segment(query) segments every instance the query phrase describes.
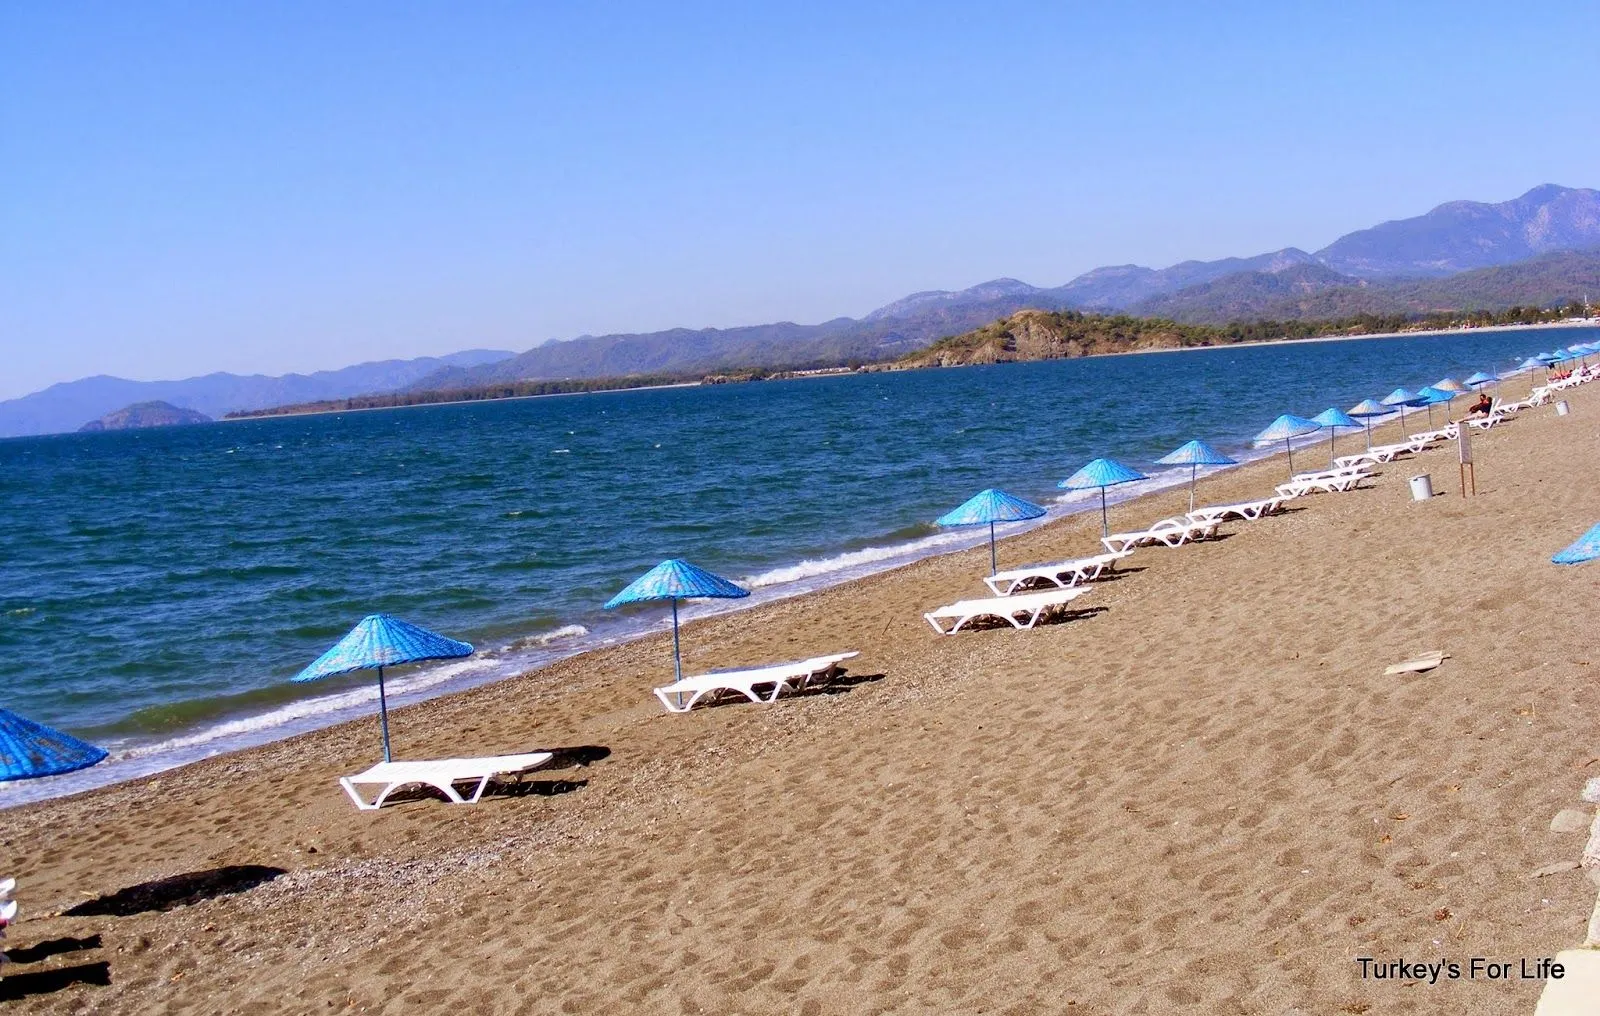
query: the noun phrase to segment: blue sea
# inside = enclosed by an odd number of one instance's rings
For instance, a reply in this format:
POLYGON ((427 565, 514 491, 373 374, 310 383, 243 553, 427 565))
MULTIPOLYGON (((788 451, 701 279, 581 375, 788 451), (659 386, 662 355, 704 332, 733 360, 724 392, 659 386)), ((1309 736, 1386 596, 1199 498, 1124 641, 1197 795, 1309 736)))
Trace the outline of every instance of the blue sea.
POLYGON ((288 680, 367 613, 388 612, 479 646, 470 660, 394 670, 392 686, 400 702, 480 683, 664 625, 665 610, 602 611, 608 597, 664 557, 683 557, 756 590, 748 605, 983 541, 984 532, 938 530, 930 521, 987 485, 1051 505, 1053 516, 1099 504, 1055 485, 1093 456, 1108 455, 1152 473, 1152 481, 1112 492, 1124 496, 1188 478, 1151 462, 1195 436, 1241 458, 1253 455, 1248 438, 1283 411, 1304 415, 1479 370, 1503 371, 1531 352, 1600 338, 1600 330, 1569 328, 1285 344, 1006 365, 584 395, 243 421, 186 428, 0 440, 0 680, 6 708, 106 745, 114 758, 81 775, 0 786, 0 805, 80 789, 372 712, 375 691, 369 674, 296 685, 288 680))

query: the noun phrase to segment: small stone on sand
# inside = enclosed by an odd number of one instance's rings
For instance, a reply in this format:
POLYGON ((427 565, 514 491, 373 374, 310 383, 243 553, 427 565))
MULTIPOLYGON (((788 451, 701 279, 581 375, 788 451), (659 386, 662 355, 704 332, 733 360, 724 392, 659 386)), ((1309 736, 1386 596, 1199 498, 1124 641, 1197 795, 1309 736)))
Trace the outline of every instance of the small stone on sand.
POLYGON ((1590 826, 1591 817, 1588 813, 1575 809, 1563 809, 1555 815, 1550 824, 1550 831, 1557 833, 1572 833, 1586 830, 1590 826))

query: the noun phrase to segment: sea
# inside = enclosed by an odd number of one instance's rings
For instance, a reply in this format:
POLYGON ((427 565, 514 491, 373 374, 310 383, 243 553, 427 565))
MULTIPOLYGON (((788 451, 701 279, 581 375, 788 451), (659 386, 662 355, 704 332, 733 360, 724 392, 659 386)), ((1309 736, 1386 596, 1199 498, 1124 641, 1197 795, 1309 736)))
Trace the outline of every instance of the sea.
MULTIPOLYGON (((608 598, 661 559, 679 556, 749 587, 750 599, 686 604, 684 616, 746 607, 987 541, 987 529, 940 530, 932 520, 990 485, 1050 507, 1050 518, 1099 507, 1098 495, 1063 492, 1056 484, 1095 456, 1110 456, 1150 474, 1150 480, 1110 489, 1112 503, 1189 477, 1153 460, 1196 437, 1245 462, 1282 448, 1252 448, 1251 436, 1284 411, 1304 416, 1477 371, 1503 373, 1532 352, 1600 339, 1600 328, 1555 328, 1261 345, 947 369, 872 373, 247 420, 177 428, 6 439, 0 451, 0 706, 105 746, 112 758, 79 774, 0 785, 0 807, 72 792, 373 713, 376 687, 370 673, 301 684, 289 680, 366 614, 384 611, 477 646, 469 659, 390 670, 391 705, 494 681, 588 649, 663 630, 666 607, 601 608, 608 598)), ((1504 382, 1514 398, 1528 390, 1526 371, 1504 382)), ((1304 463, 1327 453, 1307 447, 1304 463)))

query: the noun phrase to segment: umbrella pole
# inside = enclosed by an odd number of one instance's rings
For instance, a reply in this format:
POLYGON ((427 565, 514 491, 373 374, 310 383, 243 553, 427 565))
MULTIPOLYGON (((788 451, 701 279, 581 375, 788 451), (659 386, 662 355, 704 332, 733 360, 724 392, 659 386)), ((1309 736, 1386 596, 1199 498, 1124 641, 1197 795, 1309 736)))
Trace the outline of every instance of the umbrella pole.
POLYGON ((1333 466, 1336 453, 1335 443, 1336 437, 1336 427, 1330 426, 1330 468, 1333 466))
POLYGON ((1109 535, 1109 529, 1106 502, 1106 489, 1103 485, 1100 489, 1102 504, 1102 533, 1104 537, 1109 535))
POLYGON ((1192 514, 1194 510, 1195 494, 1195 483, 1197 472, 1197 463, 1191 463, 1191 483, 1189 495, 1189 510, 1192 514))
POLYGON ((1370 415, 1365 417, 1366 443, 1367 450, 1370 451, 1372 446, 1371 443, 1372 419, 1370 415))
POLYGON ((387 719, 386 694, 382 664, 378 668, 378 682, 380 697, 380 716, 384 761, 387 763, 392 761, 389 729, 387 719))
POLYGON ((1286 452, 1288 456, 1288 464, 1290 477, 1293 478, 1294 472, 1292 454, 1292 447, 1289 439, 1286 435, 1285 442, 1286 452))
POLYGON ((995 545, 995 523, 992 519, 989 523, 991 550, 991 577, 997 573, 997 561, 995 545))
POLYGON ((682 681, 679 636, 679 629, 677 599, 672 598, 673 642, 675 677, 675 681, 682 681))

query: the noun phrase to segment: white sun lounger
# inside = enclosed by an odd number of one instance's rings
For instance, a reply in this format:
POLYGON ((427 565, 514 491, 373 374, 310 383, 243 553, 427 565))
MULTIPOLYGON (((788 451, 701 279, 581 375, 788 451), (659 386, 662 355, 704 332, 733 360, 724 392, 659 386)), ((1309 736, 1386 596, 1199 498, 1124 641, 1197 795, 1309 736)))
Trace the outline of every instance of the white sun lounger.
POLYGON ((1276 489, 1279 495, 1285 498, 1295 498, 1315 492, 1341 492, 1355 489, 1361 480, 1368 478, 1371 474, 1361 470, 1333 471, 1322 474, 1303 474, 1287 482, 1277 485, 1276 489))
POLYGON ((550 751, 492 757, 380 763, 358 775, 340 778, 339 783, 360 810, 378 810, 393 792, 404 786, 421 783, 438 789, 452 803, 476 804, 490 782, 500 782, 503 776, 516 778, 547 763, 554 756, 550 751), (365 802, 356 786, 381 786, 381 790, 371 803, 365 802), (474 781, 478 784, 470 797, 464 797, 456 791, 454 784, 474 781))
POLYGON ((1033 565, 1000 572, 983 580, 997 596, 1008 596, 1032 582, 1047 582, 1063 588, 1093 581, 1107 568, 1131 554, 1131 549, 1054 563, 1033 565))
POLYGON ((1102 538, 1102 543, 1108 551, 1115 553, 1143 546, 1160 545, 1170 547, 1215 536, 1218 525, 1217 521, 1196 521, 1186 518, 1170 518, 1158 521, 1143 531, 1111 534, 1102 538))
POLYGON ((1090 590, 1085 587, 1077 586, 1032 593, 962 601, 925 613, 924 617, 937 632, 944 635, 953 634, 969 622, 980 617, 994 617, 1004 620, 1016 629, 1031 629, 1047 614, 1068 604, 1090 590), (951 619, 955 621, 949 629, 942 628, 940 619, 951 619))
POLYGON ((1188 513, 1187 517, 1193 522, 1215 524, 1234 517, 1244 520, 1253 520, 1275 513, 1280 510, 1287 499, 1281 496, 1253 501, 1203 507, 1188 513))
POLYGON ((798 689, 821 677, 830 676, 837 671, 840 663, 860 654, 856 650, 806 660, 757 668, 714 672, 686 678, 667 686, 653 689, 654 693, 670 713, 687 713, 700 700, 709 696, 713 699, 725 693, 739 693, 755 703, 773 703, 785 689, 798 689), (764 697, 754 689, 767 685, 772 685, 771 693, 764 697))
POLYGON ((1454 423, 1450 423, 1443 427, 1435 430, 1410 435, 1410 442, 1421 442, 1425 445, 1444 440, 1455 440, 1458 435, 1458 426, 1454 423))

